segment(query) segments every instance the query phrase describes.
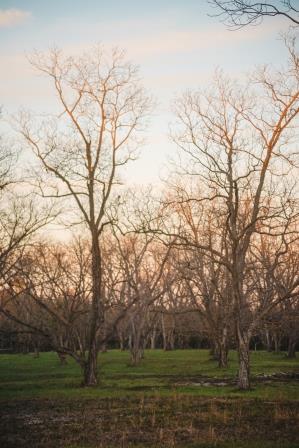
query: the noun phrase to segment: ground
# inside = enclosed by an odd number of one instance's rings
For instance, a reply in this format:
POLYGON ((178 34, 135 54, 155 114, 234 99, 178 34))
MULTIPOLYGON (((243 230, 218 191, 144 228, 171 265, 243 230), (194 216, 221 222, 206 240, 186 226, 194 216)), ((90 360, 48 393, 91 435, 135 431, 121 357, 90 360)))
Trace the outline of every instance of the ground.
POLYGON ((236 353, 231 351, 229 368, 220 370, 205 350, 147 351, 141 365, 137 367, 130 367, 128 353, 112 350, 99 356, 101 382, 97 388, 80 388, 81 370, 71 359, 66 366, 61 366, 56 353, 42 353, 37 360, 31 355, 0 355, 0 446, 4 448, 35 447, 51 448, 58 447, 78 448, 115 447, 156 447, 201 448, 205 447, 276 448, 299 448, 299 360, 288 360, 284 353, 276 354, 258 351, 252 353, 252 390, 243 393, 237 390, 235 380, 237 368, 236 353))

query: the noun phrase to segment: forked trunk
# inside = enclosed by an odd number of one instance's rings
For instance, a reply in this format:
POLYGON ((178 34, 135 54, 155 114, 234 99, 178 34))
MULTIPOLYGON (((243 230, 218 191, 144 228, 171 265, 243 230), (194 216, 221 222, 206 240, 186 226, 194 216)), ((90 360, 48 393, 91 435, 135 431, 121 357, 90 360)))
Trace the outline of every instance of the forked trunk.
POLYGON ((141 339, 141 335, 137 333, 134 337, 133 340, 132 346, 130 351, 131 355, 131 365, 136 366, 140 364, 141 360, 143 357, 143 349, 141 339))
POLYGON ((139 347, 134 347, 131 351, 131 364, 132 366, 136 366, 139 365, 143 357, 143 349, 139 347))

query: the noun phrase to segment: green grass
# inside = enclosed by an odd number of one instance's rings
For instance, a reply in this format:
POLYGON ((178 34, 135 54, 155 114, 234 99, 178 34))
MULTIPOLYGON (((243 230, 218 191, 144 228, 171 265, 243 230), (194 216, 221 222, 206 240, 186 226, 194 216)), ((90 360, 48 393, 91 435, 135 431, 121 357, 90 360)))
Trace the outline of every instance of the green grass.
POLYGON ((195 383, 202 377, 222 378, 235 378, 237 371, 237 357, 235 352, 231 352, 229 365, 228 369, 219 369, 216 362, 210 359, 208 350, 178 350, 166 352, 160 350, 146 351, 145 358, 138 367, 129 366, 129 353, 113 350, 99 355, 100 385, 95 388, 80 388, 81 378, 81 369, 70 357, 66 366, 61 366, 55 353, 41 353, 40 357, 36 359, 31 355, 0 355, 0 400, 15 398, 70 398, 117 397, 121 396, 147 394, 165 396, 179 394, 190 394, 198 396, 217 397, 237 397, 270 399, 299 399, 298 385, 295 381, 262 383, 254 381, 254 376, 263 373, 288 372, 299 371, 299 361, 287 359, 283 353, 279 355, 262 351, 252 352, 251 357, 251 372, 253 380, 253 389, 247 392, 239 392, 233 385, 219 386, 200 386, 195 383))

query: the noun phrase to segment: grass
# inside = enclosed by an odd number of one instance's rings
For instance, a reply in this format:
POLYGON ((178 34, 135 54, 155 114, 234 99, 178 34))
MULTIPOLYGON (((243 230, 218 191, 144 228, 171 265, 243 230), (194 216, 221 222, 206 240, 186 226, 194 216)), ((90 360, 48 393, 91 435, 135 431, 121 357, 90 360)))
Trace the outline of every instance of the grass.
POLYGON ((161 350, 147 351, 144 359, 140 365, 136 367, 129 366, 129 353, 112 350, 99 356, 100 376, 100 385, 96 388, 80 388, 81 372, 79 367, 72 359, 68 359, 68 364, 64 366, 60 365, 57 355, 53 353, 43 353, 36 359, 29 355, 0 355, 0 400, 15 398, 23 399, 28 398, 68 398, 116 397, 142 393, 151 394, 172 395, 176 393, 189 394, 200 396, 231 397, 242 397, 270 399, 299 399, 299 394, 297 383, 293 381, 261 383, 254 381, 255 375, 265 373, 270 374, 278 372, 299 372, 299 364, 298 359, 287 359, 284 354, 276 354, 260 351, 251 353, 251 371, 253 379, 253 389, 247 392, 239 392, 234 385, 216 386, 202 386, 198 384, 198 380, 207 378, 218 379, 229 378, 234 380, 237 370, 237 357, 235 352, 231 352, 229 365, 228 369, 219 369, 216 362, 210 359, 208 350, 178 350, 165 352, 161 350))
POLYGON ((255 375, 288 372, 299 373, 299 361, 287 359, 283 353, 252 352, 251 356, 252 390, 245 392, 239 392, 233 382, 237 371, 237 357, 235 352, 230 353, 229 368, 220 370, 215 361, 211 360, 207 350, 146 351, 145 358, 138 367, 129 366, 129 353, 112 350, 99 355, 100 383, 96 388, 80 388, 81 372, 77 364, 69 358, 67 365, 61 366, 56 353, 43 353, 36 359, 31 355, 0 355, 0 445, 7 448, 30 447, 57 448, 173 447, 180 448, 299 448, 299 438, 297 428, 299 420, 299 388, 296 379, 259 381, 255 375), (216 385, 212 382, 224 383, 228 385, 216 385))

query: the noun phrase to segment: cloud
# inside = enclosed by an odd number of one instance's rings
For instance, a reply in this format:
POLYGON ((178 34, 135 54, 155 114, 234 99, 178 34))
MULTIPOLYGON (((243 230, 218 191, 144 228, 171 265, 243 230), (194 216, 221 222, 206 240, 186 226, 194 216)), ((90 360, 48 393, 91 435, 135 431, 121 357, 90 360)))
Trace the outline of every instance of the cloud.
POLYGON ((17 9, 8 9, 6 10, 0 9, 0 28, 11 27, 18 25, 22 23, 28 19, 31 15, 31 13, 30 12, 17 9))

